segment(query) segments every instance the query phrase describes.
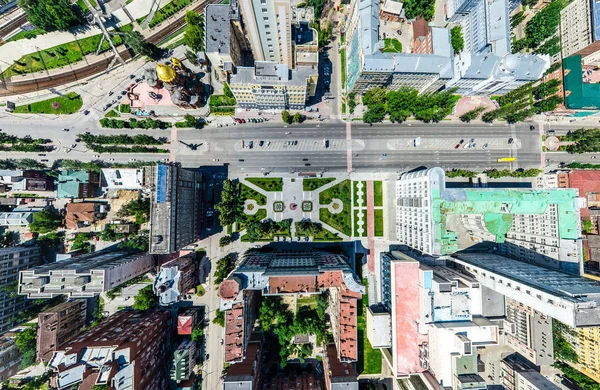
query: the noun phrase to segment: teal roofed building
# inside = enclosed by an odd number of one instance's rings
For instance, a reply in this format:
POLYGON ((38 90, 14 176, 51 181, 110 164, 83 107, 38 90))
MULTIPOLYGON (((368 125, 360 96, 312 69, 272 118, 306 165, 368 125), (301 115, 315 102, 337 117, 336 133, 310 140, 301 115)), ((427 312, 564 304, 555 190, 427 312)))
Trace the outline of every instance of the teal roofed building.
POLYGON ((579 197, 576 189, 482 189, 446 188, 444 169, 432 168, 403 174, 396 186, 397 209, 396 226, 397 240, 430 255, 447 255, 483 242, 498 244, 499 251, 506 255, 575 274, 582 273, 582 254, 580 210, 585 204, 585 200, 579 197))
POLYGON ((100 186, 100 174, 96 172, 89 172, 82 170, 68 170, 60 172, 58 177, 57 196, 59 198, 78 198, 76 199, 96 197, 100 186))
POLYGON ((585 83, 583 80, 582 55, 575 55, 563 59, 563 83, 565 98, 565 108, 577 110, 596 110, 600 109, 600 84, 585 83))
POLYGON ((193 383, 194 375, 193 369, 196 363, 196 343, 190 339, 186 339, 177 348, 174 353, 173 361, 171 369, 171 379, 179 384, 185 382, 189 382, 193 383))

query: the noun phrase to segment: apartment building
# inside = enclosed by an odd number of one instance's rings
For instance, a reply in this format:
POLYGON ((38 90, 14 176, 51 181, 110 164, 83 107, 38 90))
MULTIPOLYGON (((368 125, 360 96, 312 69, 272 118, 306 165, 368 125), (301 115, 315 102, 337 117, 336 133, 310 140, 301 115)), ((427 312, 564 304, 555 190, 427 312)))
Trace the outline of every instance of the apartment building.
POLYGON ((195 259, 195 254, 188 254, 172 260, 162 265, 158 274, 154 282, 153 288, 155 293, 159 298, 159 304, 163 306, 167 306, 176 302, 185 294, 195 287, 197 283, 197 265, 195 259))
POLYGON ((100 324, 84 332, 55 352, 49 364, 58 374, 51 379, 52 386, 63 389, 85 383, 86 389, 95 386, 104 386, 115 389, 164 390, 168 389, 166 364, 169 339, 170 314, 166 311, 138 311, 124 310, 116 313, 100 322, 100 324))
POLYGON ((291 21, 291 7, 290 0, 237 0, 244 24, 244 30, 252 48, 255 61, 269 61, 285 65, 291 70, 294 66, 292 52, 291 21))
POLYGON ((585 203, 576 190, 566 189, 496 189, 484 188, 478 189, 446 188, 445 171, 437 167, 403 174, 396 184, 396 238, 402 243, 427 254, 436 255, 450 254, 483 241, 496 242, 501 253, 563 271, 578 275, 582 273, 582 249, 579 210, 585 203))
POLYGON ((515 353, 504 358, 501 363, 502 367, 502 384, 506 390, 559 390, 560 388, 542 375, 526 360, 520 355, 515 353))
POLYGON ((577 362, 567 362, 568 364, 597 382, 600 382, 600 327, 596 327, 568 328, 569 332, 562 332, 563 335, 570 344, 577 356, 577 362))
POLYGON ((331 329, 339 356, 339 360, 343 362, 356 361, 358 357, 357 336, 357 300, 361 298, 366 289, 356 280, 353 272, 347 263, 345 256, 321 251, 277 251, 271 253, 247 252, 241 262, 228 279, 219 286, 220 308, 225 311, 225 360, 229 362, 238 362, 244 359, 247 339, 250 335, 256 314, 255 305, 259 295, 289 295, 318 294, 328 289, 330 295, 329 306, 332 313, 331 329))
POLYGON ((11 291, 19 278, 19 273, 25 270, 31 269, 41 262, 41 256, 39 247, 22 245, 14 247, 0 249, 0 331, 4 332, 14 326, 15 317, 32 305, 32 302, 21 296, 15 296, 11 291))
POLYGON ((506 299, 506 321, 508 325, 504 329, 507 344, 522 356, 537 366, 554 364, 554 351, 552 337, 552 318, 531 307, 512 299, 506 299))
POLYGON ((86 300, 80 299, 60 304, 38 315, 37 345, 36 350, 38 362, 48 363, 51 359, 55 351, 62 348, 64 344, 79 334, 86 323, 86 311, 87 305, 86 300))
POLYGON ((74 257, 70 259, 36 267, 32 269, 20 271, 18 278, 18 295, 27 295, 28 299, 50 298, 60 295, 66 295, 70 298, 89 298, 94 297, 153 269, 156 261, 152 255, 143 253, 133 253, 122 251, 102 251, 74 257))
POLYGON ((520 261, 490 253, 463 253, 453 255, 452 261, 456 267, 470 274, 483 286, 514 300, 534 308, 544 315, 549 316, 571 327, 590 327, 600 325, 600 283, 593 280, 561 272, 535 264, 520 261))
POLYGON ((0 381, 4 382, 14 375, 19 371, 19 367, 21 360, 19 352, 13 338, 5 337, 0 338, 0 381))
POLYGON ((150 253, 157 254, 169 254, 193 243, 198 239, 201 208, 201 174, 197 171, 181 168, 181 164, 177 163, 161 164, 149 168, 150 182, 153 188, 153 193, 151 198, 150 253))
POLYGON ((197 347, 196 342, 189 339, 184 339, 174 352, 172 365, 170 374, 170 378, 177 383, 188 381, 194 378, 194 368, 196 365, 196 359, 197 347))
POLYGON ((592 0, 575 0, 564 7, 560 13, 560 35, 563 59, 589 46, 593 41, 593 35, 591 9, 592 0))
POLYGON ((306 65, 298 66, 294 69, 290 68, 285 64, 269 61, 256 61, 254 67, 237 67, 235 73, 230 76, 230 88, 239 107, 250 109, 277 109, 281 110, 290 109, 299 110, 304 109, 307 100, 315 94, 318 78, 318 66, 312 65, 306 65))

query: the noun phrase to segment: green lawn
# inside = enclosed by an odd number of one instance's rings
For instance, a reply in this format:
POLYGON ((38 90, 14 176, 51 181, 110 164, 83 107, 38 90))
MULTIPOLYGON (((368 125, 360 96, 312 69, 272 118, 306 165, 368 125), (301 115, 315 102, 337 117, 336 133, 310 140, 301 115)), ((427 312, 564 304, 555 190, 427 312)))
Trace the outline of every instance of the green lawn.
POLYGON ((322 242, 339 241, 343 241, 343 239, 337 235, 337 234, 330 231, 325 228, 323 228, 323 229, 320 233, 313 237, 313 241, 316 242, 322 242))
POLYGON ((258 192, 243 184, 240 185, 239 202, 243 206, 244 201, 248 199, 254 199, 259 206, 265 206, 267 200, 266 196, 258 192))
POLYGON ((382 181, 375 181, 373 182, 374 190, 374 206, 383 206, 383 192, 382 194, 383 188, 382 189, 383 184, 382 181))
MULTIPOLYGON (((382 363, 382 356, 379 349, 373 349, 366 336, 366 326, 365 313, 368 302, 368 294, 364 294, 362 300, 358 301, 357 308, 357 327, 358 351, 357 374, 377 374, 381 373, 382 363)), ((367 286, 367 281, 363 278, 363 285, 367 286)))
POLYGON ((402 51, 402 45, 400 41, 394 38, 385 38, 384 41, 384 48, 383 52, 386 53, 386 52, 393 53, 401 53, 402 51))
MULTIPOLYGON (((152 19, 149 24, 149 27, 152 28, 159 24, 182 9, 191 4, 192 0, 173 0, 161 8, 155 13, 152 19)), ((137 19, 138 24, 141 24, 147 17, 142 17, 144 18, 137 19)))
POLYGON ((351 183, 350 180, 345 180, 319 193, 319 201, 321 205, 327 205, 331 203, 332 199, 340 199, 344 204, 349 209, 351 205, 350 203, 351 193, 350 187, 351 183))
POLYGON ((303 190, 306 191, 312 191, 317 189, 335 180, 335 178, 310 178, 306 179, 303 179, 303 190))
POLYGON ((348 236, 352 236, 351 215, 349 207, 344 206, 343 210, 337 214, 332 214, 328 209, 324 208, 319 210, 319 217, 321 221, 325 224, 329 225, 339 231, 348 236))
POLYGON ((366 181, 354 181, 353 184, 353 190, 354 188, 353 197, 353 203, 355 207, 366 207, 366 191, 367 185, 366 181), (362 182, 362 192, 363 190, 362 202, 360 205, 358 202, 358 198, 357 194, 358 190, 358 184, 362 182))
POLYGON ((131 109, 130 104, 120 104, 119 108, 119 112, 124 113, 131 113, 131 109))
POLYGON ((384 235, 383 222, 383 210, 381 209, 375 209, 374 212, 374 233, 376 237, 381 237, 384 235))
POLYGON ((279 192, 283 190, 283 182, 282 178, 248 178, 244 179, 251 183, 266 191, 279 192))
POLYGON ((111 110, 105 114, 105 117, 111 118, 115 117, 119 117, 120 116, 119 113, 118 114, 115 110, 111 110))
MULTIPOLYGON (((102 38, 102 34, 97 35, 52 47, 41 51, 28 54, 22 57, 2 73, 3 77, 7 77, 43 71, 47 69, 54 69, 78 62, 82 60, 84 55, 95 53, 102 38)), ((113 41, 115 45, 119 45, 123 43, 121 36, 113 36, 113 41)), ((108 42, 104 41, 101 47, 100 52, 106 51, 110 49, 108 42)), ((127 25, 120 28, 120 32, 133 30, 131 25, 127 25)))
MULTIPOLYGON (((354 236, 357 237, 365 236, 366 230, 366 225, 363 225, 363 229, 365 229, 365 231, 362 236, 358 231, 359 227, 358 223, 359 219, 358 214, 361 211, 356 209, 353 211, 354 215, 354 236)), ((363 222, 366 222, 366 209, 362 211, 365 215, 363 218, 363 222)))
MULTIPOLYGON (((79 6, 83 13, 87 12, 89 9, 87 6, 86 2, 83 0, 79 0, 75 3, 79 6)), ((98 8, 97 2, 94 0, 89 0, 90 4, 96 8, 98 8)))
POLYGON ((16 107, 13 113, 29 113, 52 114, 71 114, 76 112, 81 108, 83 103, 81 97, 77 94, 73 92, 68 93, 68 94, 37 102, 26 105, 16 107), (56 103, 56 109, 52 105, 56 103))
POLYGON ((39 35, 45 34, 47 32, 39 28, 34 28, 33 30, 27 31, 21 31, 13 36, 6 41, 8 42, 15 41, 23 39, 32 39, 39 35))
POLYGON ((297 298, 297 304, 296 306, 297 312, 299 308, 304 306, 308 307, 312 309, 316 309, 317 305, 317 295, 308 295, 310 296, 305 296, 297 298))
POLYGON ((346 76, 346 65, 345 48, 342 48, 340 52, 341 60, 341 74, 342 86, 342 90, 345 90, 346 76))
POLYGON ((260 221, 266 218, 267 214, 266 209, 262 208, 261 208, 253 215, 248 215, 241 213, 238 217, 237 231, 241 231, 244 230, 247 224, 260 221))

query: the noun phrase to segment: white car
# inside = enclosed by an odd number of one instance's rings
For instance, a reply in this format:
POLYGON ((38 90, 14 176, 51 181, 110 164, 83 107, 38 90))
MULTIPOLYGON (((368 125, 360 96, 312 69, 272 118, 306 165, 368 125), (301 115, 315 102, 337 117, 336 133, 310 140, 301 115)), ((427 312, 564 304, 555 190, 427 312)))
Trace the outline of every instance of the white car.
POLYGON ((218 162, 219 160, 220 159, 215 159, 217 158, 213 159, 213 161, 218 162))

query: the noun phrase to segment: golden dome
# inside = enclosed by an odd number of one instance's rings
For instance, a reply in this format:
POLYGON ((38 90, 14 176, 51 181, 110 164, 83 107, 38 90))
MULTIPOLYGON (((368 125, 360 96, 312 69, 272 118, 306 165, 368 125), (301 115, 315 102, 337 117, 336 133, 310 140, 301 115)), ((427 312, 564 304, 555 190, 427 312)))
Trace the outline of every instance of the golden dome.
POLYGON ((166 82, 168 83, 173 81, 176 77, 176 73, 174 69, 167 65, 163 64, 158 64, 156 68, 156 72, 158 77, 161 81, 166 82))
POLYGON ((176 67, 183 68, 183 65, 180 60, 174 57, 172 57, 171 59, 172 65, 176 67))

